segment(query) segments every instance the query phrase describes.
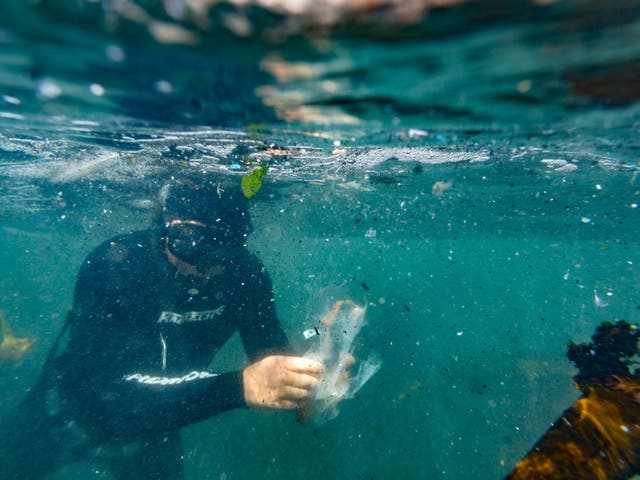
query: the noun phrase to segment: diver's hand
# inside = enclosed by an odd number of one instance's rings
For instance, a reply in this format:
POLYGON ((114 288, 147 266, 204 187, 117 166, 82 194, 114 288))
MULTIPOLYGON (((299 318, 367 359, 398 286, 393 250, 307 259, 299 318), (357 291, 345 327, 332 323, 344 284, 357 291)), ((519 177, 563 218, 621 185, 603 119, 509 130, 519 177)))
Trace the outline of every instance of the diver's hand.
POLYGON ((345 372, 347 372, 347 375, 350 376, 350 371, 351 367, 355 364, 356 360, 354 356, 350 353, 346 352, 344 359, 344 364, 345 372))
MULTIPOLYGON (((355 364, 356 360, 352 354, 347 352, 347 353, 342 354, 342 361, 343 369, 342 371, 336 380, 336 387, 345 389, 346 391, 349 387, 347 383, 351 381, 352 377, 351 367, 355 364)), ((336 398, 337 402, 341 402, 343 399, 343 397, 336 398)))
POLYGON ((296 409, 305 404, 312 398, 314 389, 324 369, 323 365, 316 361, 298 357, 274 355, 265 358, 245 368, 243 372, 244 395, 246 403, 250 408, 259 409, 291 410, 296 409))

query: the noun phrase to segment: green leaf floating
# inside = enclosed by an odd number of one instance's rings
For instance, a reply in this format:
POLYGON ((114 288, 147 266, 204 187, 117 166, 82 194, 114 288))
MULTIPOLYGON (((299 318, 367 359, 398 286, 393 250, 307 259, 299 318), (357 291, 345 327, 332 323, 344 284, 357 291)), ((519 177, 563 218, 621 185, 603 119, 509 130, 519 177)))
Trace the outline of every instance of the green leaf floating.
POLYGON ((246 198, 250 198, 256 194, 260 189, 262 185, 262 178, 267 173, 268 167, 265 166, 255 169, 250 173, 243 176, 241 182, 241 188, 243 193, 246 198))

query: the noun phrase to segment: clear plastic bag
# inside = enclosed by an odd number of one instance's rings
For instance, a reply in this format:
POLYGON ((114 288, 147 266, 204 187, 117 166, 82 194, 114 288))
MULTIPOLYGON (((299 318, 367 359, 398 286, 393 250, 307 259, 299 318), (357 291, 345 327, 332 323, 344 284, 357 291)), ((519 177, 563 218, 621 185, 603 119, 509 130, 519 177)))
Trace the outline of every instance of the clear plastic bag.
POLYGON ((339 414, 338 405, 343 399, 352 398, 355 394, 380 368, 381 362, 374 354, 370 354, 368 358, 360 363, 357 373, 353 376, 349 376, 348 367, 352 355, 353 341, 365 323, 365 308, 356 304, 350 300, 340 300, 335 303, 328 313, 323 316, 320 327, 316 327, 310 331, 316 334, 318 342, 306 352, 305 357, 321 362, 325 365, 325 371, 315 392, 314 400, 305 408, 299 411, 298 419, 302 424, 309 419, 320 423, 334 418, 339 414))

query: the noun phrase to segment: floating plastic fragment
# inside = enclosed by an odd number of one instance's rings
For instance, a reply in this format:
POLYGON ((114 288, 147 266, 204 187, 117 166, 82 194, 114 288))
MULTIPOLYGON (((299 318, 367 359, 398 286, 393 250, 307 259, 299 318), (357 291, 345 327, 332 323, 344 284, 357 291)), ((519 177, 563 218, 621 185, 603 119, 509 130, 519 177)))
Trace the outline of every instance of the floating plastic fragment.
POLYGON ((348 374, 349 361, 351 357, 353 341, 365 323, 365 308, 349 300, 340 300, 335 303, 332 308, 322 319, 322 325, 317 328, 319 343, 308 351, 304 357, 322 362, 325 366, 325 371, 316 390, 314 400, 305 408, 298 411, 298 420, 304 424, 309 418, 319 423, 333 419, 338 415, 338 404, 344 399, 352 398, 361 387, 378 371, 382 363, 373 353, 361 363, 356 375, 351 378, 348 374))
POLYGON ((441 196, 448 190, 452 187, 453 183, 450 181, 436 181, 432 186, 432 194, 435 196, 441 196))
POLYGON ((50 100, 58 97, 63 94, 63 90, 57 83, 52 80, 47 78, 43 78, 37 82, 36 88, 38 97, 44 100, 50 100))
POLYGON ((608 306, 608 302, 605 302, 599 295, 596 289, 594 289, 594 302, 595 306, 599 308, 603 308, 608 306))

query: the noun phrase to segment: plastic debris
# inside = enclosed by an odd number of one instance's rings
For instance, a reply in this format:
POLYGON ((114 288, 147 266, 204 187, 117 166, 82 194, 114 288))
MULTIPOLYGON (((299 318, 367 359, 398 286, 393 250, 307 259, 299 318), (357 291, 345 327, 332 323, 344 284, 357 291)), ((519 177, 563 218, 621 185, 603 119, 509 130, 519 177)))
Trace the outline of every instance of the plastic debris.
POLYGON ((298 422, 303 423, 310 419, 320 423, 333 419, 338 415, 338 403, 345 399, 352 398, 357 392, 379 369, 382 363, 373 353, 361 363, 357 373, 351 377, 348 370, 352 353, 353 342, 365 322, 365 308, 349 300, 341 300, 336 302, 328 313, 323 316, 321 326, 316 329, 320 341, 305 354, 305 358, 311 359, 322 362, 325 366, 325 371, 316 390, 314 400, 305 408, 298 411, 298 422))

